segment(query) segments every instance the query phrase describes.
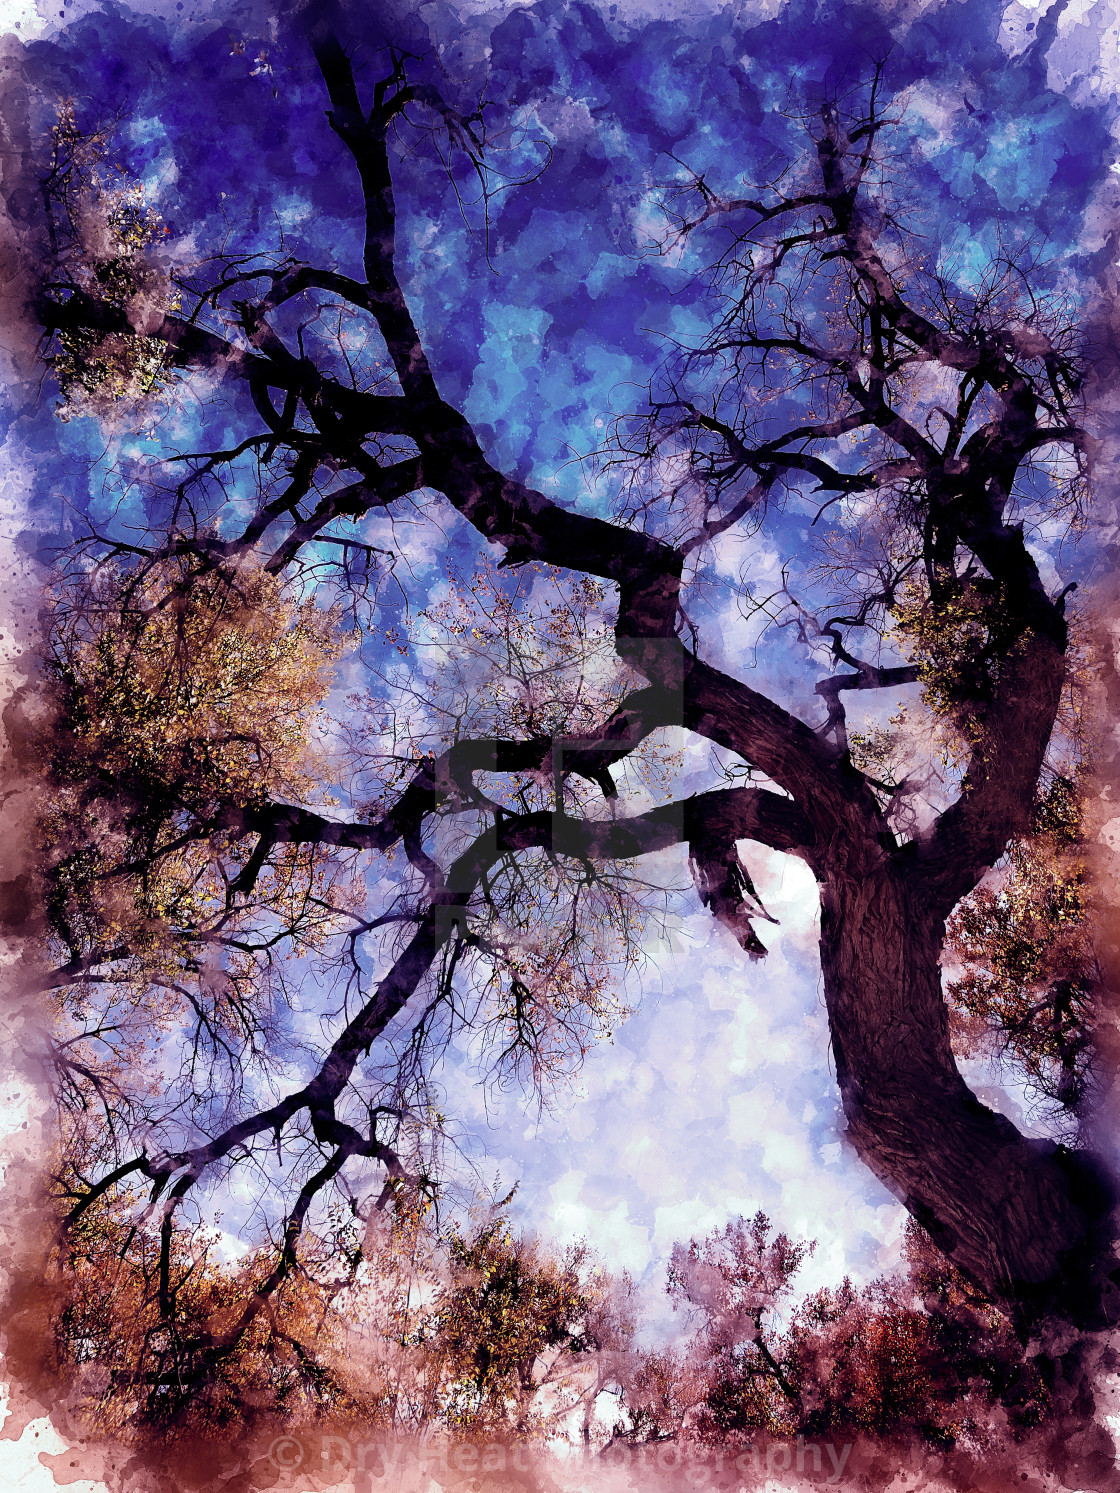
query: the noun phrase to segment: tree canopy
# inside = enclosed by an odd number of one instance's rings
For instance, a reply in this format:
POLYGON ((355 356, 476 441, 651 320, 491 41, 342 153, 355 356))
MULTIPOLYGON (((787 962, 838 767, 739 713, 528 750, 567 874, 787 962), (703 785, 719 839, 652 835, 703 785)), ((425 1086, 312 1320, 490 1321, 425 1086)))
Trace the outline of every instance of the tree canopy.
MULTIPOLYGON (((165 1423, 203 1401, 228 1418, 273 1375, 277 1414, 297 1391, 346 1415, 372 1414, 398 1391, 338 1377, 356 1311, 392 1312, 399 1352, 430 1357, 406 1390, 449 1423, 529 1434, 545 1375, 568 1411, 617 1382, 630 1418, 618 1435, 918 1427, 933 1442, 967 1438, 969 1394, 1033 1429, 1079 1369, 1029 1370, 1021 1344, 1045 1331, 1103 1332, 1117 1317, 1109 1167, 1090 1145, 1104 992, 1080 822, 1094 766, 1085 714, 1096 658, 1071 604, 1097 457, 1090 273, 1048 209, 991 210, 975 235, 922 200, 932 175, 913 54, 831 40, 832 62, 794 67, 788 30, 745 29, 750 57, 785 39, 755 83, 740 62, 712 62, 720 123, 649 123, 658 143, 615 239, 660 317, 658 354, 637 389, 612 365, 593 433, 574 443, 585 488, 552 493, 513 403, 462 369, 511 333, 470 304, 533 208, 524 243, 566 286, 569 350, 593 369, 609 347, 610 315, 596 313, 581 341, 579 306, 618 269, 566 257, 539 193, 557 191, 597 222, 604 212, 565 157, 576 139, 555 73, 529 64, 553 11, 512 14, 495 29, 489 68, 449 56, 413 15, 372 24, 329 5, 302 10, 255 59, 266 126, 206 102, 256 164, 243 182, 206 172, 207 210, 178 223, 139 142, 169 130, 181 173, 197 118, 169 74, 147 133, 62 96, 37 164, 40 268, 32 290, 72 513, 51 549, 41 676, 51 714, 37 832, 45 921, 37 980, 55 1015, 43 1052, 59 1102, 57 1267, 75 1283, 63 1356, 113 1361, 104 1411, 165 1423), (485 1084, 547 1091, 626 1019, 649 931, 684 899, 707 910, 747 958, 765 959, 768 912, 751 876, 751 845, 801 859, 819 888, 821 985, 847 1142, 913 1218, 911 1295, 843 1286, 810 1296, 782 1335, 765 1318, 806 1254, 760 1215, 674 1254, 670 1291, 704 1316, 691 1392, 665 1359, 575 1373, 578 1357, 631 1352, 627 1313, 578 1248, 558 1258, 494 1220, 444 1237, 435 1303, 393 1298, 393 1272, 447 1203, 454 1121, 438 1078, 441 1054, 466 1045, 485 1084), (978 1099, 957 1060, 980 1051, 1010 1063, 1061 1133, 1043 1140, 978 1099), (214 1265, 206 1208, 250 1190, 252 1249, 230 1270, 214 1265), (83 1316, 134 1322, 122 1357, 83 1316), (654 871, 673 850, 689 886, 654 871), (100 1275, 121 1261, 110 1305, 100 1275)), ((577 7, 555 12, 569 60, 609 35, 601 17, 577 7)), ((557 319, 518 284, 521 338, 557 319)), ((58 56, 31 50, 40 90, 66 73, 58 56)), ((546 362, 533 375, 565 420, 566 395, 546 362)), ((1075 132, 1066 110, 1046 138, 1064 160, 1075 132)), ((1040 86, 1033 46, 1017 62, 1020 89, 1040 86)))

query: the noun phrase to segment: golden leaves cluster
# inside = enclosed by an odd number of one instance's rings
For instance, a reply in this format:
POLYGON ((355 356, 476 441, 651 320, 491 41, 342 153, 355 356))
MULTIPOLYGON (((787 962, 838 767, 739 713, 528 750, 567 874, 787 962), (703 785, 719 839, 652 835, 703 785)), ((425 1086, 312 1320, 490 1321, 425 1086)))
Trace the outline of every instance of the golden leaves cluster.
POLYGON ((326 802, 332 765, 322 734, 323 708, 341 649, 336 617, 254 566, 224 574, 174 556, 135 567, 110 561, 60 578, 50 599, 45 672, 55 714, 45 765, 46 793, 40 825, 49 953, 62 973, 57 987, 71 1106, 86 1127, 92 1093, 113 1086, 105 1120, 127 1129, 132 1108, 160 1077, 159 1044, 170 1031, 185 1035, 188 1051, 224 1052, 231 1062, 253 1045, 284 981, 286 966, 324 947, 362 892, 340 854, 315 845, 273 846, 250 889, 234 887, 257 842, 241 815, 270 801, 326 802))
POLYGON ((73 101, 62 101, 52 133, 52 156, 43 191, 51 217, 52 263, 49 270, 51 288, 58 296, 76 291, 123 317, 125 327, 114 331, 88 324, 59 330, 52 362, 62 399, 57 412, 64 421, 82 413, 108 417, 117 405, 134 406, 168 380, 168 344, 154 332, 167 312, 179 310, 180 300, 166 269, 152 249, 168 231, 149 201, 143 184, 106 162, 111 140, 107 132, 80 130, 73 101))
POLYGON ((963 1055, 985 1054, 1010 1057, 1025 1076, 1033 1095, 1077 1113, 1090 1081, 1091 1046, 1099 975, 1093 937, 1094 899, 1081 838, 1081 789, 1075 781, 1059 776, 1037 805, 1033 833, 1012 839, 1001 865, 958 905, 947 924, 946 955, 955 970, 945 985, 956 1049, 963 1055))
POLYGON ((933 590, 925 579, 913 580, 903 587, 894 603, 892 636, 919 668, 925 704, 959 733, 962 755, 980 738, 998 680, 1001 661, 1016 644, 1011 619, 996 584, 984 578, 964 578, 953 575, 942 578, 933 590))

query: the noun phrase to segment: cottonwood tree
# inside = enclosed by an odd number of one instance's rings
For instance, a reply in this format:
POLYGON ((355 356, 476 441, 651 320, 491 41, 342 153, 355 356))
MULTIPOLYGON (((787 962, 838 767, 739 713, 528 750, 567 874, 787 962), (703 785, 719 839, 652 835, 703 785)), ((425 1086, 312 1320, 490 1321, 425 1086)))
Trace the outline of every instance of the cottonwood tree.
POLYGON ((44 978, 73 1023, 53 1048, 79 1139, 59 1174, 69 1227, 133 1188, 140 1228, 160 1236, 152 1278, 163 1325, 149 1383, 201 1379, 238 1336, 180 1316, 176 1232, 196 1193, 240 1167, 289 1203, 265 1263, 249 1271, 243 1332, 300 1264, 315 1211, 338 1194, 356 1211, 404 1186, 431 1194, 441 1113, 429 1076, 434 1044, 456 1030, 490 1030, 500 1072, 545 1073, 617 1020, 610 985, 650 904, 641 858, 684 845, 699 898, 749 955, 764 952, 742 841, 801 857, 820 886, 822 967, 832 1052, 850 1142, 963 1275, 1029 1331, 1048 1313, 1091 1328, 1114 1318, 1109 1186, 1093 1157, 1025 1136, 971 1093, 954 1062, 940 963, 947 918, 1028 824, 1062 753, 1054 730, 1067 669, 1066 593, 1045 586, 1023 520, 1076 512, 1087 485, 1078 332, 1027 250, 999 250, 971 283, 908 231, 890 205, 889 114, 878 79, 855 102, 830 100, 809 115, 806 159, 749 196, 685 175, 666 196, 667 252, 714 243, 711 331, 668 363, 645 412, 620 424, 613 454, 622 495, 613 520, 564 507, 491 464, 470 421, 444 398, 395 264, 394 140, 413 127, 487 171, 486 117, 456 112, 393 52, 364 85, 340 37, 316 22, 308 30, 342 164, 348 156, 365 225, 360 266, 224 253, 169 278, 155 308, 148 218, 101 204, 96 238, 75 227, 109 189, 91 169, 69 178, 56 160, 44 191, 59 246, 36 303, 66 393, 84 349, 108 345, 113 368, 84 391, 107 408, 190 376, 225 389, 246 425, 234 444, 173 458, 150 532, 91 532, 68 556, 58 593, 59 795, 105 815, 105 836, 68 831, 47 877, 58 968, 44 978), (452 604, 426 623, 464 674, 460 705, 446 677, 400 679, 414 639, 381 636, 380 677, 348 713, 328 700, 335 604, 366 632, 391 558, 360 537, 361 520, 438 498, 502 553, 481 626, 452 604), (826 670, 810 719, 715 663, 683 587, 714 582, 705 557, 726 533, 777 517, 813 490, 824 527, 814 566, 787 576, 770 608, 826 670), (716 745, 732 765, 726 785, 627 813, 629 763, 670 725, 716 745), (848 737, 846 700, 913 685, 940 786, 848 737), (180 1079, 124 1109, 114 1002, 190 1034, 180 1079), (311 1030, 299 992, 325 983, 326 1036, 311 1030), (223 1061, 236 1081, 208 1089, 196 1079, 198 1062, 223 1061), (274 654, 289 681, 258 666, 274 654))

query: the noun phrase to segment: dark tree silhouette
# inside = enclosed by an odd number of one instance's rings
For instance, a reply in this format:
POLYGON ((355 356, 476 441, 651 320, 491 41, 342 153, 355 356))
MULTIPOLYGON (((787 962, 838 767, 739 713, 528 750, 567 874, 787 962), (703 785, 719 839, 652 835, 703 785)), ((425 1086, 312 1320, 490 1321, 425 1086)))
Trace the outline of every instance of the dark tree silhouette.
MULTIPOLYGON (((614 522, 566 509, 491 465, 470 422, 442 396, 395 267, 391 134, 418 110, 484 170, 485 129, 410 80, 408 59, 396 55, 365 98, 344 44, 327 28, 308 34, 329 98, 329 122, 357 172, 366 222, 362 266, 356 276, 288 259, 219 260, 210 280, 181 280, 179 303, 154 314, 133 267, 141 250, 119 251, 114 272, 79 273, 66 164, 79 148, 64 132, 48 186, 58 253, 37 305, 66 377, 93 357, 118 394, 192 368, 247 388, 260 423, 236 447, 190 458, 165 532, 142 540, 92 536, 83 544, 60 635, 62 722, 90 741, 66 714, 91 686, 64 674, 75 637, 123 679, 159 617, 189 618, 198 598, 224 586, 252 611, 245 574, 297 579, 332 567, 345 586, 369 570, 370 548, 337 528, 423 491, 440 493, 513 566, 575 570, 618 588, 613 640, 624 681, 597 720, 559 732, 536 721, 470 735, 416 759, 367 812, 348 819, 287 797, 274 740, 260 727, 247 770, 217 772, 201 746, 151 773, 146 797, 123 764, 101 760, 98 794, 118 804, 116 879, 200 845, 220 871, 216 900, 231 928, 256 896, 256 927, 300 935, 289 889, 299 872, 404 849, 412 891, 378 918, 325 907, 354 933, 397 920, 402 940, 386 973, 368 987, 353 956, 346 1019, 312 1075, 260 1109, 244 1097, 228 1116, 196 1115, 195 1140, 146 1142, 142 1114, 65 1173, 72 1220, 141 1178, 164 1245, 157 1288, 174 1318, 174 1219, 193 1186, 243 1158, 289 1147, 299 1193, 281 1230, 275 1258, 234 1326, 179 1342, 179 1383, 223 1354, 294 1268, 313 1200, 355 1163, 428 1185, 399 1149, 405 1107, 364 1094, 359 1064, 411 1001, 417 1042, 471 960, 485 962, 500 990, 510 1047, 544 1063, 549 1022, 585 1043, 592 976, 566 1006, 478 931, 480 906, 515 918, 533 873, 512 876, 532 853, 590 893, 610 888, 611 864, 686 843, 699 896, 748 953, 759 953, 757 901, 735 843, 744 839, 803 858, 820 885, 822 967, 835 1068, 851 1143, 961 1273, 1029 1329, 1049 1312, 1089 1328, 1115 1320, 1109 1181, 1091 1156, 1025 1136, 973 1096, 955 1065, 939 964, 947 918, 1034 815, 1067 675, 1065 595, 1048 595, 1015 513, 1026 484, 1055 508, 1077 504, 1085 481, 1077 335, 1036 288, 1029 258, 1007 253, 967 295, 891 217, 881 141, 889 126, 875 81, 859 108, 828 102, 809 121, 813 150, 801 168, 752 197, 723 197, 703 178, 680 183, 666 249, 724 233, 714 281, 721 300, 709 337, 668 365, 645 416, 622 424, 614 458, 630 476, 624 513, 614 522), (826 645, 836 669, 816 686, 827 716, 817 727, 705 658, 681 611, 682 575, 706 543, 812 478, 826 500, 863 503, 860 546, 834 560, 838 605, 808 610, 787 594, 780 602, 806 642, 826 645), (883 775, 846 727, 845 695, 917 683, 958 748, 948 804, 925 824, 913 818, 913 777, 883 775), (633 816, 604 817, 617 792, 611 770, 663 726, 680 725, 736 755, 764 785, 727 786, 633 816), (373 384, 312 356, 280 328, 295 301, 340 307, 376 327, 392 369, 373 384), (246 451, 258 457, 260 501, 237 533, 222 506, 221 472, 246 451), (123 655, 104 644, 105 606, 135 630, 123 655), (91 565, 103 609, 90 608, 91 565), (459 838, 434 835, 454 819, 459 838)), ((52 871, 61 966, 46 982, 59 990, 113 983, 135 951, 114 946, 105 917, 72 913, 81 867, 77 851, 52 871)), ((198 1002, 207 963, 233 957, 213 928, 180 907, 175 944, 198 1002)), ((268 1032, 246 1014, 235 1033, 198 1014, 205 1040, 267 1044, 268 1032)), ((74 1093, 114 1106, 64 1049, 58 1057, 74 1093)), ((127 226, 142 249, 146 228, 134 213, 127 226)))

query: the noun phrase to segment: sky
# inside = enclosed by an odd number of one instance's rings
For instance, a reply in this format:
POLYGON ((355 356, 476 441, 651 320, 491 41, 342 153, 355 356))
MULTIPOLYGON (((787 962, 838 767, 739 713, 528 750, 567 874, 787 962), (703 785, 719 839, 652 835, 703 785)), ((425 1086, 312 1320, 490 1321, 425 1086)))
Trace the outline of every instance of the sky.
MULTIPOLYGON (((755 1, 733 7, 654 0, 606 6, 471 4, 422 11, 447 73, 468 93, 487 73, 517 129, 510 170, 525 175, 552 149, 549 170, 493 199, 488 233, 477 209, 458 216, 438 167, 421 151, 403 162, 398 179, 402 271, 445 397, 463 408, 495 464, 562 500, 604 512, 611 481, 580 462, 647 384, 670 337, 687 335, 702 314, 694 263, 656 255, 654 186, 686 159, 694 169, 757 175, 801 138, 787 113, 791 87, 811 91, 855 76, 886 54, 889 85, 905 103, 897 138, 910 168, 907 206, 926 233, 963 258, 992 243, 997 221, 1048 239, 1058 279, 1090 290, 1099 274, 1117 150, 1120 34, 1115 6, 1070 0, 1051 6, 969 0, 885 7, 755 1)), ((815 890, 801 862, 751 846, 748 867, 776 924, 761 929, 770 953, 752 963, 695 902, 680 898, 667 941, 651 937, 632 1016, 543 1113, 519 1094, 488 1095, 470 1080, 469 1052, 452 1052, 442 1080, 459 1118, 463 1150, 504 1189, 519 1180, 514 1217, 551 1238, 582 1237, 641 1284, 657 1330, 671 1328, 661 1282, 670 1246, 761 1207, 782 1230, 818 1241, 798 1280, 804 1288, 870 1278, 897 1265, 905 1214, 845 1144, 819 981, 815 890)), ((284 24, 259 3, 96 5, 84 0, 35 9, 0 0, 0 25, 32 43, 32 66, 43 97, 69 92, 90 115, 120 112, 124 156, 171 228, 170 250, 188 257, 231 224, 253 246, 284 237, 292 251, 356 262, 352 183, 324 121, 316 78, 284 24)), ((13 382, 2 456, 27 507, 7 521, 49 537, 60 529, 61 495, 96 518, 130 514, 121 476, 167 441, 222 435, 228 415, 186 400, 153 433, 133 432, 110 447, 91 421, 61 422, 13 382)), ((773 690, 808 717, 815 675, 786 636, 770 637, 754 662, 757 627, 720 593, 700 607, 715 662, 773 690)), ((812 510, 796 503, 768 532, 727 542, 713 562, 717 579, 772 582, 782 553, 796 553, 812 510)), ((1023 1094, 976 1067, 966 1073, 982 1098, 1029 1126, 1023 1094)), ((416 588, 435 584, 441 563, 419 535, 410 558, 416 588)), ((684 862, 665 853, 665 877, 687 879, 684 862)), ((1056 576, 1080 560, 1046 552, 1056 576)), ((707 750, 696 747, 688 765, 700 781, 707 750)), ((466 561, 474 541, 458 528, 453 540, 466 561)))

